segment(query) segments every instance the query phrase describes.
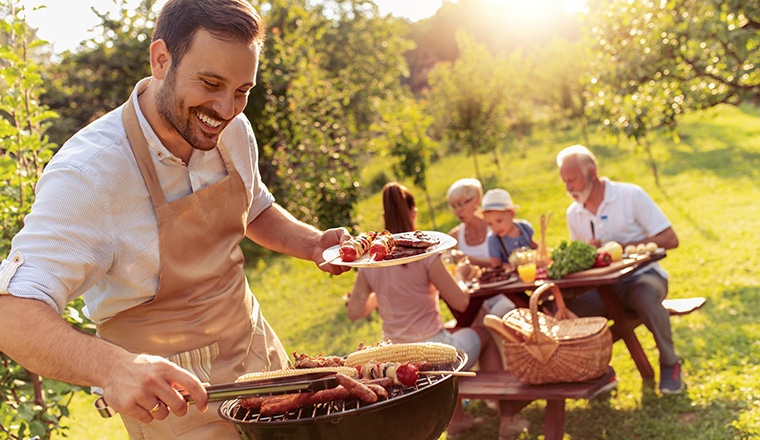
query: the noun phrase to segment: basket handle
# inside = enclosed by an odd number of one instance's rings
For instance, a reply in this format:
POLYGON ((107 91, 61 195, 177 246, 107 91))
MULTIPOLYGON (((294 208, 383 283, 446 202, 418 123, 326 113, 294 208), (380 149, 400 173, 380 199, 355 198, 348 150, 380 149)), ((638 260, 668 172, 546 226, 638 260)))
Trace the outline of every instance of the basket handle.
POLYGON ((549 292, 554 295, 557 311, 555 315, 564 319, 568 316, 575 316, 566 307, 561 293, 558 287, 553 282, 544 282, 530 296, 529 304, 534 330, 539 328, 538 325, 538 318, 537 314, 538 310, 538 303, 542 296, 547 296, 549 292))
POLYGON ((546 334, 541 331, 539 323, 538 312, 538 303, 540 298, 549 292, 553 293, 557 302, 558 309, 558 314, 566 312, 566 308, 559 288, 552 282, 542 284, 531 294, 529 304, 533 328, 531 333, 527 339, 525 346, 526 350, 535 358, 543 363, 547 363, 560 344, 546 334))

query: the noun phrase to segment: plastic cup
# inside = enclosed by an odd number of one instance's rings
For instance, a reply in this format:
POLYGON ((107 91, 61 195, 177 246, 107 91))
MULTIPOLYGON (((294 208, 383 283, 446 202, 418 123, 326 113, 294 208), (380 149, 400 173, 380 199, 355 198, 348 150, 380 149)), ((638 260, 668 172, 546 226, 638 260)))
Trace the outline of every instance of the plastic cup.
POLYGON ((517 268, 520 279, 524 282, 531 282, 535 280, 536 274, 536 262, 521 264, 517 268))

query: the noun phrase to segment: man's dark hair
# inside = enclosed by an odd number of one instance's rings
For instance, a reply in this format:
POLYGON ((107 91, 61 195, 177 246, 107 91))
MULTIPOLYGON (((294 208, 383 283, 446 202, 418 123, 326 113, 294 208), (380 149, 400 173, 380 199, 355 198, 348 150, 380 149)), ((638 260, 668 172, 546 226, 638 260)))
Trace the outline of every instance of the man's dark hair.
POLYGON ((178 66, 183 56, 189 49, 195 34, 199 29, 205 29, 218 39, 242 41, 251 44, 262 44, 265 37, 265 25, 257 11, 246 0, 169 0, 159 13, 152 36, 152 41, 163 40, 166 44, 168 50, 172 57, 172 66, 178 66))

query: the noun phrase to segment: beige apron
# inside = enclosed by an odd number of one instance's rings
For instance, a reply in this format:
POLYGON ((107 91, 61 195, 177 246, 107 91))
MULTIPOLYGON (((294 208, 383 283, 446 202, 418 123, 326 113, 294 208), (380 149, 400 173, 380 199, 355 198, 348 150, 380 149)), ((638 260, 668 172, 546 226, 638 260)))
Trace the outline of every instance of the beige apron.
MULTIPOLYGON (((132 352, 163 356, 196 375, 201 381, 213 384, 229 382, 248 372, 282 368, 288 364, 288 358, 279 340, 263 317, 255 299, 248 289, 244 271, 244 258, 239 245, 245 235, 248 207, 245 186, 226 149, 221 143, 218 148, 227 170, 227 176, 183 198, 167 203, 159 183, 155 168, 131 98, 123 109, 123 120, 130 144, 153 203, 158 223, 160 262, 159 288, 153 300, 124 311, 97 327, 100 336, 132 352)), ((172 414, 164 421, 155 420, 146 425, 128 417, 122 417, 131 439, 240 439, 233 425, 221 420, 217 413, 220 403, 210 404, 206 413, 200 413, 192 404, 186 417, 177 417, 172 414)))

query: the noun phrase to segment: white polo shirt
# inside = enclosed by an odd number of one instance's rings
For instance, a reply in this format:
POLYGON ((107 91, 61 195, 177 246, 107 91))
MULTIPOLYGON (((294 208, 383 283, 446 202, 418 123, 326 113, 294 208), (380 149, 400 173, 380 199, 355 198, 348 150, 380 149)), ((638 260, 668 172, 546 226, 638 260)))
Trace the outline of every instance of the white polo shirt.
MULTIPOLYGON (((592 239, 591 222, 597 232, 601 230, 601 216, 607 216, 607 225, 610 232, 611 240, 623 243, 645 240, 669 228, 671 224, 663 212, 649 195, 640 186, 630 183, 614 182, 603 176, 605 188, 603 200, 595 214, 590 211, 577 202, 573 202, 566 211, 567 222, 571 240, 578 240, 586 242, 592 239)), ((663 277, 667 278, 667 272, 656 263, 649 265, 656 269, 663 277)))
MULTIPOLYGON (((98 323, 124 310, 152 299, 157 292, 160 266, 157 222, 153 206, 124 130, 121 106, 83 129, 67 141, 47 166, 36 188, 36 198, 30 214, 26 216, 24 227, 13 240, 10 256, 0 264, 0 292, 43 301, 61 313, 67 303, 80 296, 85 300, 87 317, 98 323)), ((223 178, 227 173, 218 149, 207 151, 194 150, 187 166, 163 146, 140 111, 136 93, 132 97, 162 188, 168 201, 179 199, 223 178)), ((244 182, 249 204, 248 223, 274 202, 274 198, 261 180, 257 164, 258 152, 252 129, 246 117, 242 113, 223 131, 222 140, 244 182)), ((142 87, 150 79, 143 79, 135 88, 142 87)))

